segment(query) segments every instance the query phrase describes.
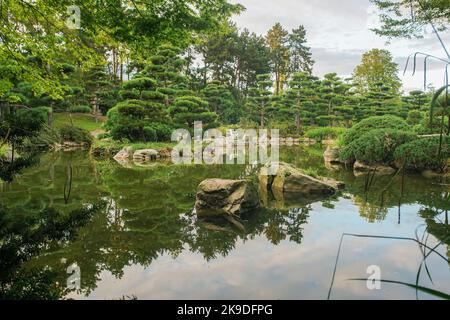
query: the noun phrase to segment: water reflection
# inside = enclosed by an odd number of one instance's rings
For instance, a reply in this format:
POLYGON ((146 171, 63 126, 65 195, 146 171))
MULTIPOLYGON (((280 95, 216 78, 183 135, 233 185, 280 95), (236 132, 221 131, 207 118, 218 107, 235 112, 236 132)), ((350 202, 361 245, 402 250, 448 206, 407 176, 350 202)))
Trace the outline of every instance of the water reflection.
MULTIPOLYGON (((48 154, 43 156, 39 165, 28 169, 11 184, 3 183, 0 201, 13 214, 32 217, 50 207, 64 215, 85 206, 103 200, 105 208, 93 215, 85 226, 77 228, 76 237, 59 246, 46 247, 30 256, 24 265, 27 270, 51 270, 50 283, 66 284, 66 266, 75 263, 81 268, 81 291, 74 297, 113 298, 136 294, 138 298, 242 298, 245 292, 249 298, 326 298, 339 236, 344 232, 375 233, 410 236, 420 224, 426 223, 429 232, 435 239, 449 244, 448 212, 450 203, 448 187, 427 181, 417 176, 408 176, 403 195, 399 188, 401 177, 376 177, 368 191, 364 177, 355 178, 350 171, 328 171, 321 160, 322 151, 314 147, 308 150, 294 149, 281 149, 281 159, 303 168, 314 168, 319 173, 345 182, 347 188, 343 194, 312 204, 293 204, 265 202, 267 207, 244 217, 245 232, 238 231, 225 221, 208 222, 198 221, 192 211, 197 185, 204 179, 217 177, 234 179, 245 177, 255 179, 253 166, 226 165, 222 166, 174 166, 158 164, 144 168, 124 168, 113 162, 92 160, 84 152, 48 154), (398 226, 398 206, 400 197, 402 221, 398 226), (70 183, 71 192, 68 198, 67 187, 70 183), (164 288, 162 281, 168 280, 164 288), (173 277, 178 283, 170 282, 173 277)), ((376 257, 376 263, 383 264, 387 275, 404 272, 405 277, 414 277, 414 271, 399 267, 399 258, 408 256, 408 266, 421 258, 408 247, 402 247, 403 253, 395 254, 400 245, 394 242, 380 244, 355 242, 344 250, 341 274, 336 278, 335 296, 343 298, 372 296, 355 284, 349 285, 344 278, 353 278, 366 269, 363 264, 376 257)), ((448 268, 431 261, 437 277, 448 277, 448 268)), ((382 293, 375 293, 375 297, 397 297, 405 291, 391 289, 382 293)), ((442 281, 443 290, 450 291, 450 283, 442 281)), ((51 297, 68 295, 67 291, 62 291, 51 297)))

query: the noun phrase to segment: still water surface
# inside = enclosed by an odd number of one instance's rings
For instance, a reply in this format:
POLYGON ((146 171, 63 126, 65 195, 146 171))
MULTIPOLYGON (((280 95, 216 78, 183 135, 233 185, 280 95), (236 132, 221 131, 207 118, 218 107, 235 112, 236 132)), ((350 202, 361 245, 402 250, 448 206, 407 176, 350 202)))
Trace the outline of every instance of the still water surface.
MULTIPOLYGON (((26 169, 10 184, 0 184, 0 202, 14 214, 32 215, 47 207, 52 207, 64 213, 102 201, 106 202, 106 207, 93 216, 92 220, 78 230, 75 240, 46 248, 40 254, 24 264, 22 268, 51 268, 58 276, 54 281, 65 284, 67 266, 75 263, 81 270, 81 290, 68 292, 63 298, 90 299, 119 299, 123 297, 135 297, 139 299, 326 299, 329 292, 341 237, 345 233, 351 234, 413 238, 417 236, 433 247, 444 241, 435 249, 445 258, 450 257, 448 214, 450 207, 450 190, 448 186, 414 175, 406 176, 403 196, 401 192, 401 176, 377 178, 365 192, 366 177, 355 177, 351 171, 328 168, 323 164, 321 147, 297 147, 281 150, 281 159, 314 173, 345 181, 346 189, 331 199, 309 204, 265 202, 269 208, 262 209, 245 219, 246 232, 242 233, 225 223, 213 224, 196 220, 193 210, 197 185, 206 178, 255 178, 255 168, 237 165, 209 166, 179 166, 156 163, 146 167, 125 168, 111 161, 96 161, 84 152, 44 154, 37 165, 26 169), (72 176, 70 196, 67 196, 70 172, 72 176)), ((367 268, 373 265, 380 267, 382 279, 414 283, 423 258, 420 245, 408 240, 344 236, 330 297, 334 299, 416 299, 416 290, 401 285, 382 283, 381 290, 368 290, 365 281, 353 281, 349 279, 368 277, 367 268)), ((448 262, 432 252, 426 260, 433 284, 422 267, 419 285, 450 293, 450 271, 448 262)), ((418 292, 419 299, 435 299, 430 295, 418 292)))

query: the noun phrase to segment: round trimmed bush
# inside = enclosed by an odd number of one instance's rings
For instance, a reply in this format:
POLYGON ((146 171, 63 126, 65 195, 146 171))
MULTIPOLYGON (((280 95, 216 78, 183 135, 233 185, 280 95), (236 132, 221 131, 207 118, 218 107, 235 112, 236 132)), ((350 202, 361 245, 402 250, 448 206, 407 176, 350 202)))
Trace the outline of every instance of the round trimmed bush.
POLYGON ((394 161, 394 153, 397 147, 418 138, 415 133, 408 131, 400 131, 392 129, 377 129, 375 130, 371 130, 363 134, 342 149, 340 156, 342 160, 358 160, 369 164, 380 163, 389 164, 394 161))
POLYGON ((407 123, 404 119, 395 116, 390 115, 380 116, 370 117, 361 121, 355 125, 344 134, 342 138, 342 145, 348 145, 360 137, 364 134, 371 130, 378 129, 386 129, 402 131, 412 131, 411 127, 407 123))
POLYGON ((402 145, 395 150, 394 157, 395 161, 400 163, 404 162, 407 169, 420 171, 421 170, 428 169, 441 170, 445 165, 448 158, 450 158, 450 136, 443 136, 441 148, 441 154, 439 157, 439 151, 440 137, 423 138, 412 141, 402 145))
POLYGON ((171 140, 172 128, 169 126, 165 124, 159 123, 153 123, 149 124, 144 127, 144 132, 146 140, 146 141, 157 142, 162 142, 169 141, 171 140))
POLYGON ((62 141, 69 141, 77 143, 86 143, 91 146, 93 140, 91 135, 90 135, 89 131, 80 128, 69 126, 65 126, 61 128, 59 133, 62 141))

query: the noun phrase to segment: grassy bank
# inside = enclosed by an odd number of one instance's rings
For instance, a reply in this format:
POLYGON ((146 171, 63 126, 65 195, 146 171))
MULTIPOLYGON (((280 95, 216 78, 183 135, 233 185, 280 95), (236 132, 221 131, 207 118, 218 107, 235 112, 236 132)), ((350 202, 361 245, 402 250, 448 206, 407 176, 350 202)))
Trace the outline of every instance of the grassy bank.
POLYGON ((72 118, 72 122, 71 121, 69 113, 54 113, 54 120, 53 125, 55 129, 59 129, 65 126, 73 124, 75 127, 90 131, 101 129, 104 122, 104 118, 100 118, 97 122, 94 116, 90 114, 72 113, 71 118, 72 118))

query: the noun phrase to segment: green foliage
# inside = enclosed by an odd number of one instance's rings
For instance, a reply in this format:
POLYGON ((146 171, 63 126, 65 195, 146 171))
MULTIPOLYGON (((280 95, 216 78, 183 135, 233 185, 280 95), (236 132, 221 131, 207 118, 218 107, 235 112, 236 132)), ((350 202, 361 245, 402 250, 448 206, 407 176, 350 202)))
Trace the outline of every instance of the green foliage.
POLYGON ((155 79, 155 85, 161 93, 165 95, 165 99, 164 99, 166 106, 172 103, 176 96, 179 95, 179 91, 185 89, 187 80, 181 71, 186 64, 186 61, 180 57, 181 49, 170 45, 164 45, 159 47, 156 54, 150 58, 150 64, 146 67, 142 73, 155 79))
POLYGON ((403 100, 409 110, 426 111, 427 111, 429 107, 429 103, 431 102, 431 98, 429 94, 427 94, 420 90, 414 90, 409 93, 408 96, 403 97, 403 100))
POLYGON ((347 128, 337 127, 324 127, 320 128, 313 128, 306 131, 305 134, 306 137, 320 141, 324 140, 325 139, 337 139, 347 132, 347 128))
POLYGON ((450 13, 450 7, 447 0, 412 1, 408 0, 395 1, 391 0, 371 0, 380 10, 381 26, 374 30, 377 34, 391 38, 403 38, 422 37, 425 29, 431 22, 439 30, 447 30, 450 13))
POLYGON ((192 96, 184 96, 176 98, 173 105, 169 108, 169 112, 173 120, 174 124, 178 126, 177 128, 182 128, 193 129, 195 121, 201 121, 203 124, 203 128, 213 128, 218 126, 217 121, 216 123, 218 117, 216 113, 209 111, 208 106, 208 102, 198 97, 192 96))
POLYGON ((290 52, 290 58, 289 73, 293 74, 301 71, 306 72, 311 75, 314 63, 310 49, 311 48, 306 45, 307 41, 306 36, 306 31, 305 26, 301 25, 297 28, 292 30, 292 31, 288 36, 288 45, 290 52))
POLYGON ((362 96, 362 100, 355 113, 355 117, 359 120, 371 116, 393 115, 406 118, 407 114, 403 109, 400 97, 398 93, 394 92, 390 86, 381 81, 379 82, 375 82, 368 85, 367 91, 363 92, 362 96))
POLYGON ((22 148, 28 150, 44 149, 48 149, 52 147, 55 143, 60 143, 61 137, 58 129, 45 125, 38 134, 26 138, 22 144, 22 148))
POLYGON ((23 268, 22 264, 37 256, 43 249, 52 245, 62 246, 75 238, 78 229, 88 223, 96 213, 105 207, 104 202, 74 210, 67 214, 63 214, 52 208, 47 208, 33 215, 16 215, 0 204, 0 299, 61 299, 64 295, 64 287, 57 284, 55 272, 47 268, 42 270, 23 268))
POLYGON ((363 54, 361 63, 355 69, 353 75, 353 80, 358 89, 359 92, 367 92, 370 88, 372 86, 379 83, 383 84, 388 89, 388 93, 394 94, 398 94, 401 84, 400 80, 398 77, 398 65, 394 63, 392 55, 389 51, 380 49, 373 49, 363 54))
POLYGON ((289 34, 283 27, 280 23, 276 23, 268 32, 266 38, 267 44, 269 48, 270 55, 273 72, 275 75, 275 83, 274 94, 277 96, 283 92, 285 83, 287 79, 287 75, 289 71, 290 59, 290 53, 288 44, 289 34))
POLYGON ((264 128, 266 121, 267 114, 270 112, 270 103, 272 99, 272 93, 270 90, 273 84, 270 74, 266 74, 262 75, 257 75, 257 86, 250 89, 249 95, 246 106, 253 115, 256 115, 259 121, 261 128, 264 128))
POLYGON ((443 136, 442 143, 440 137, 421 138, 402 145, 396 149, 394 156, 395 160, 400 163, 404 163, 406 168, 410 170, 422 170, 427 169, 442 170, 444 167, 448 158, 450 158, 450 136, 443 136))
POLYGON ((167 114, 164 105, 167 96, 157 91, 156 92, 157 80, 138 74, 134 79, 126 82, 122 85, 121 96, 126 99, 120 102, 108 111, 108 120, 105 126, 110 132, 111 137, 116 140, 127 139, 131 141, 152 141, 163 135, 151 129, 150 126, 154 123, 159 123, 167 121, 167 114))
MULTIPOLYGON (((118 100, 118 85, 114 75, 108 73, 105 65, 101 64, 102 65, 97 65, 91 68, 82 74, 82 82, 83 88, 80 88, 84 100, 93 106, 91 107, 89 112, 93 111, 94 115, 100 113, 106 114, 108 110, 116 104, 118 100)), ((72 91, 76 97, 77 93, 73 90, 77 91, 77 87, 71 87, 72 91)))
POLYGON ((11 145, 13 149, 20 146, 26 138, 32 137, 39 133, 46 120, 46 113, 47 109, 43 108, 35 108, 31 109, 20 109, 13 113, 7 114, 4 121, 0 121, 0 135, 3 141, 11 145))
POLYGON ((393 162, 396 148, 417 138, 416 134, 409 131, 404 131, 393 129, 375 129, 365 132, 343 148, 340 155, 343 160, 355 160, 364 162, 369 164, 380 163, 389 164, 393 162))
POLYGON ((406 121, 398 117, 394 116, 386 115, 388 116, 377 116, 368 118, 361 121, 355 125, 344 134, 342 141, 344 145, 348 145, 369 131, 375 129, 387 129, 403 131, 411 131, 410 126, 406 122, 406 121))
POLYGON ((438 89, 433 96, 431 103, 430 114, 430 120, 433 124, 435 120, 436 122, 436 118, 440 118, 445 121, 445 118, 447 118, 447 127, 443 128, 449 136, 450 134, 450 96, 448 91, 450 87, 450 85, 446 85, 438 89))
POLYGON ((77 105, 75 106, 71 106, 69 110, 70 112, 75 113, 91 113, 92 111, 91 107, 86 105, 77 105))
POLYGON ((35 153, 32 153, 25 156, 21 156, 20 158, 16 158, 13 162, 5 162, 0 157, 0 181, 12 182, 15 176, 21 172, 24 169, 31 166, 37 164, 38 160, 35 153))
POLYGON ((202 94, 204 98, 209 104, 210 111, 217 113, 223 124, 237 123, 243 112, 238 108, 237 102, 234 97, 230 89, 223 85, 218 81, 213 81, 207 85, 205 89, 202 90, 202 94))
MULTIPOLYGON (((217 81, 226 86, 232 89, 234 96, 241 104, 247 95, 250 88, 255 87, 257 82, 256 77, 260 74, 266 74, 271 72, 269 50, 265 38, 246 29, 240 31, 231 21, 227 21, 220 25, 215 31, 205 36, 195 48, 198 55, 204 57, 204 65, 194 68, 191 72, 191 88, 196 91, 204 89, 210 80, 217 81)), ((189 58, 192 64, 193 57, 189 58)))
POLYGON ((408 124, 413 126, 416 125, 420 124, 423 120, 425 116, 422 111, 416 110, 412 110, 408 112, 408 116, 406 120, 408 124))
POLYGON ((60 136, 62 141, 68 141, 78 143, 85 143, 91 146, 93 139, 89 132, 86 130, 80 128, 69 126, 65 126, 60 129, 60 136))
POLYGON ((171 141, 172 127, 162 123, 151 123, 151 124, 144 127, 144 131, 146 139, 146 141, 153 142, 162 142, 171 141))
POLYGON ((316 92, 318 85, 318 78, 315 77, 305 72, 294 73, 291 81, 289 83, 289 89, 285 92, 284 99, 285 104, 283 109, 288 113, 293 115, 295 120, 295 125, 298 132, 301 128, 303 120, 310 120, 307 115, 309 110, 313 108, 316 97, 316 92))
POLYGON ((63 127, 68 126, 73 124, 73 126, 89 131, 93 131, 101 128, 103 124, 102 119, 96 119, 96 117, 90 114, 86 114, 78 113, 80 114, 60 113, 54 113, 54 118, 53 127, 58 130, 63 127))
POLYGON ((6 144, 4 144, 0 146, 0 160, 5 155, 8 148, 8 145, 6 144))

